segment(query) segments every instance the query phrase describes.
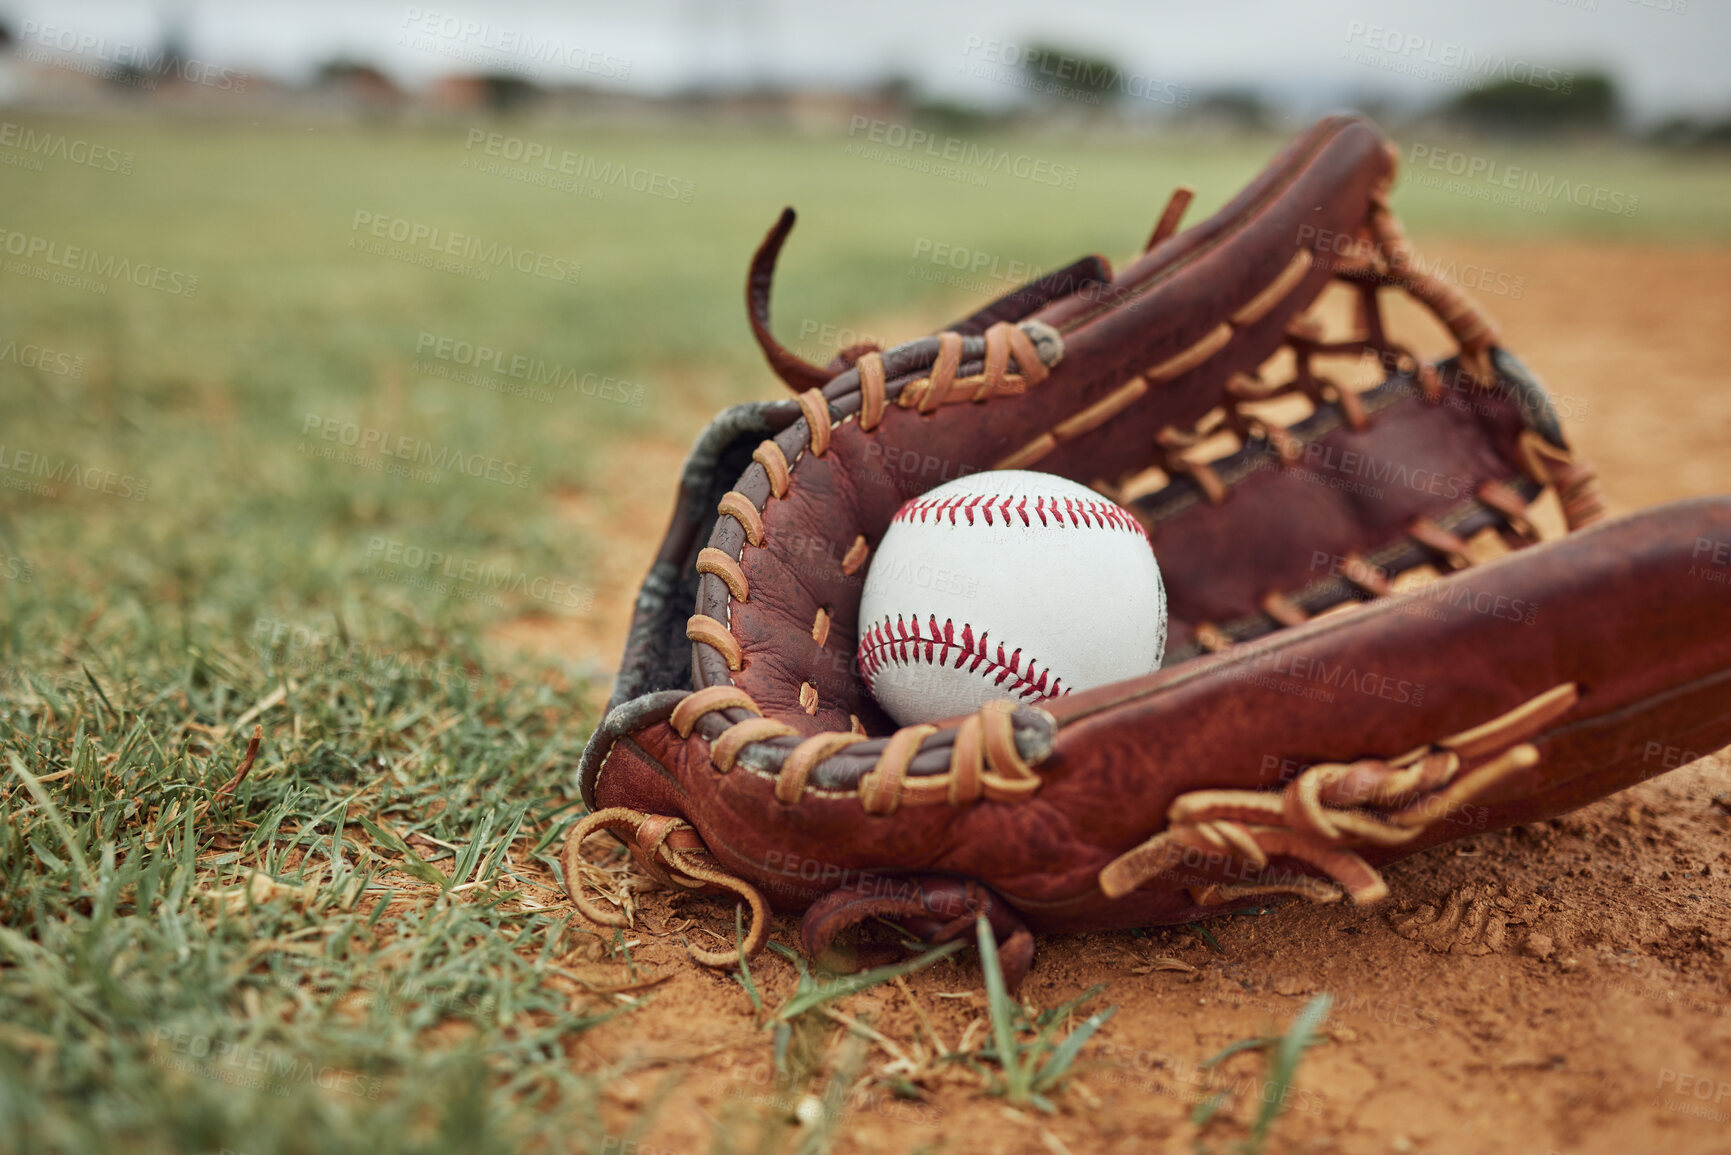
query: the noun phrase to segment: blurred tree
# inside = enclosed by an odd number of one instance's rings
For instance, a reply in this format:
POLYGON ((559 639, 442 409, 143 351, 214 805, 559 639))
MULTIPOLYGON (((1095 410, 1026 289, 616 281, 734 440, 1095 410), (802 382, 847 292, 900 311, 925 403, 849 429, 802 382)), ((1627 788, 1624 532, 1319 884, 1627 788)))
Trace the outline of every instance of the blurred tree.
POLYGON ((1648 137, 1654 144, 1670 148, 1720 148, 1731 147, 1731 117, 1712 121, 1692 116, 1675 116, 1660 123, 1649 132, 1648 137))
POLYGON ((320 62, 315 71, 314 83, 317 88, 333 92, 355 105, 371 111, 381 111, 395 108, 403 102, 404 94, 388 76, 372 64, 340 57, 320 62))
POLYGON ((915 102, 917 90, 913 79, 906 74, 897 72, 891 75, 880 83, 872 93, 874 98, 888 105, 899 108, 906 108, 915 102))
POLYGON ((1243 131, 1265 130, 1271 122, 1270 110, 1262 96, 1250 88, 1225 88, 1206 93, 1193 107, 1193 115, 1200 120, 1218 122, 1231 129, 1243 131))
POLYGON ((912 107, 912 113, 922 124, 950 134, 966 136, 984 132, 1004 118, 1002 114, 993 114, 978 107, 940 99, 917 101, 912 107))
POLYGON ((395 87, 387 76, 374 65, 341 57, 320 62, 315 69, 314 83, 319 87, 349 84, 378 84, 395 87))
POLYGON ((511 74, 490 73, 479 76, 478 81, 482 88, 484 103, 489 110, 497 114, 513 113, 531 102, 540 95, 541 90, 535 83, 520 76, 511 74))
POLYGON ((1445 109, 1450 116, 1474 127, 1493 130, 1548 131, 1563 128, 1614 128, 1621 112, 1620 99, 1614 79, 1603 72, 1589 71, 1574 74, 1550 69, 1541 80, 1506 79, 1459 95, 1445 109))
POLYGON ((1045 43, 1036 43, 1025 51, 1019 63, 1031 92, 1059 99, 1067 99, 1093 106, 1107 106, 1123 95, 1125 84, 1124 75, 1116 63, 1107 57, 1045 43))

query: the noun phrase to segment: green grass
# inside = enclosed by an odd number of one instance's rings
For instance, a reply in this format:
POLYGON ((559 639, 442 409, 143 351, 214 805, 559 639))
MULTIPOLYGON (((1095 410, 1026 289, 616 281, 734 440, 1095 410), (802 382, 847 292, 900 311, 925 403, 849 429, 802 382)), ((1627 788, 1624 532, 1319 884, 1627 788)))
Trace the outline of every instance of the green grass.
MULTIPOLYGON (((1262 1051, 1267 1057, 1267 1073, 1256 1096, 1256 1112, 1245 1137, 1235 1146, 1240 1155, 1261 1155, 1277 1120, 1286 1109, 1298 1067, 1308 1049, 1321 1041, 1317 1035, 1333 1006, 1333 995, 1325 993, 1313 997, 1298 1013, 1284 1035, 1238 1040, 1199 1065, 1204 1069, 1217 1068, 1235 1055, 1250 1051, 1262 1051)), ((1198 1103, 1192 1113, 1192 1123, 1199 1129, 1194 1148, 1202 1155, 1206 1155, 1208 1147, 1199 1136, 1233 1097, 1230 1092, 1219 1092, 1198 1103)))
POLYGON ((1062 1084, 1081 1048, 1116 1012, 1116 1006, 1091 1014, 1083 1023, 1059 1036, 1059 1027, 1067 1025, 1073 1013, 1104 990, 1100 985, 1040 1014, 1031 1016, 1010 996, 1000 966, 994 936, 984 915, 977 920, 976 931, 993 1035, 993 1058, 1001 1071, 993 1089, 1014 1106, 1031 1105, 1050 1115, 1057 1111, 1050 1098, 1062 1084))
MULTIPOLYGON (((246 741, 188 728, 231 720, 285 682, 271 655, 190 646, 179 629, 130 605, 103 613, 75 660, 83 685, 45 657, 10 695, 0 730, 10 761, 0 839, 0 1143, 21 1150, 434 1150, 485 1137, 519 1144, 594 1131, 593 1084, 570 1073, 562 1048, 595 1019, 547 982, 548 967, 606 949, 591 931, 519 901, 545 892, 517 880, 525 866, 550 863, 549 840, 576 812, 559 768, 573 755, 575 734, 557 694, 533 686, 505 687, 402 677, 356 682, 348 669, 301 678, 271 722, 259 762, 227 799, 217 792, 233 775, 246 741), (427 855, 467 897, 403 885, 404 855, 346 841, 343 819, 365 815, 403 837, 418 834, 459 848, 427 855), (455 1028, 446 1047, 428 1047, 425 1033, 455 1028)), ((46 622, 41 610, 14 624, 18 643, 46 622)))
MULTIPOLYGON (((784 203, 803 211, 776 297, 777 329, 812 358, 828 358, 814 328, 890 324, 897 339, 975 307, 1011 281, 959 286, 920 279, 916 250, 946 243, 1043 270, 1096 250, 1120 260, 1134 251, 1175 183, 1199 189, 1192 219, 1222 202, 1265 160, 1274 141, 1154 141, 1035 135, 987 142, 1076 170, 1073 190, 993 174, 983 188, 844 154, 845 132, 782 136, 728 129, 639 132, 510 125, 504 131, 692 182, 689 205, 613 188, 597 201, 464 169, 466 125, 31 120, 31 126, 132 152, 130 175, 47 161, 41 173, 0 165, 1 228, 28 237, 199 277, 194 297, 115 283, 103 295, 0 272, 0 1151, 360 1151, 559 1148, 598 1141, 597 1070, 579 1076, 566 1051, 598 1013, 629 1013, 630 997, 582 998, 556 977, 617 947, 561 913, 552 852, 580 810, 571 773, 612 658, 536 663, 487 648, 487 627, 529 612, 574 616, 595 588, 600 550, 621 549, 646 568, 651 543, 587 540, 560 517, 555 497, 639 487, 671 497, 673 477, 601 470, 598 452, 660 430, 682 439, 722 404, 778 394, 742 324, 741 284, 748 254, 784 203), (351 249, 357 211, 393 216, 583 264, 575 285, 499 269, 486 283, 351 249), (641 385, 641 406, 555 388, 548 404, 433 377, 415 366, 421 333, 488 344, 574 372, 641 385), (315 456, 308 420, 347 423, 530 472, 523 487, 436 469, 437 481, 415 481, 315 456), (264 729, 258 764, 226 797, 254 724, 264 729), (77 374, 24 365, 25 345, 64 353, 77 374), (445 557, 430 574, 389 561, 404 549, 445 557), (485 567, 505 588, 466 577, 485 567)), ((1396 195, 1410 231, 1655 240, 1731 239, 1725 162, 1579 151, 1525 161, 1641 196, 1634 218, 1561 208, 1539 217, 1420 187, 1396 195)), ((1028 1067, 1027 1094, 1057 1083, 1028 1067)))

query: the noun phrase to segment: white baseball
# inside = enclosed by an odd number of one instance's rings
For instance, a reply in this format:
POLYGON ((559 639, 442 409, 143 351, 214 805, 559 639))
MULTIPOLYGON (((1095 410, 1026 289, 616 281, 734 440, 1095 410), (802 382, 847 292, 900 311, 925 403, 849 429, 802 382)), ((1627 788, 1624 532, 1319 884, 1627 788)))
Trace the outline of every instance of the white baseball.
POLYGON ((857 663, 869 689, 886 712, 903 726, 969 713, 994 698, 1033 702, 1144 675, 1160 668, 1167 632, 1166 600, 1160 573, 1146 533, 1130 512, 1080 484, 1047 473, 1005 470, 965 475, 902 505, 872 559, 862 593, 857 663))

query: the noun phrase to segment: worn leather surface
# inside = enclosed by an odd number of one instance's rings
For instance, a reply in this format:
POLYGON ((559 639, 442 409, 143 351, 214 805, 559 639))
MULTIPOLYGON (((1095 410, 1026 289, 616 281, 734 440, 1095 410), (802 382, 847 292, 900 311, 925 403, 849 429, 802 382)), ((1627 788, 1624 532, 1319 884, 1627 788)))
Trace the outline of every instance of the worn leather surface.
MULTIPOLYGON (((869 700, 852 665, 862 568, 848 575, 841 562, 858 536, 874 547, 900 503, 961 473, 982 470, 1213 332, 1291 266, 1295 253, 1334 233, 1366 238, 1365 216, 1392 176, 1387 142, 1364 120, 1332 117, 1296 140, 1255 183, 1211 220, 1177 233, 1102 283, 1105 262, 1086 258, 1074 292, 1051 300, 1052 284, 982 311, 997 320, 1021 319, 1024 306, 1063 335, 1063 358, 1026 394, 942 406, 929 414, 891 404, 876 430, 860 429, 860 369, 844 367, 820 387, 834 427, 825 454, 810 452, 811 425, 792 401, 736 408, 703 436, 686 470, 671 528, 640 599, 611 711, 586 749, 579 777, 587 803, 689 820, 719 867, 758 887, 777 909, 800 910, 841 889, 867 896, 906 877, 934 880, 910 909, 923 921, 954 878, 988 888, 995 914, 1048 932, 1181 921, 1206 913, 1191 896, 1203 876, 1157 878, 1122 899, 1107 899, 1096 880, 1104 864, 1163 829, 1172 799, 1194 789, 1278 789, 1312 763, 1395 756, 1499 715, 1564 681, 1578 684, 1580 701, 1535 741, 1544 759, 1458 820, 1441 821, 1403 848, 1361 851, 1373 864, 1466 834, 1559 813, 1677 764, 1653 750, 1711 751, 1731 740, 1731 588, 1704 572, 1699 543, 1731 541, 1731 498, 1677 503, 1469 568, 1415 594, 1379 599, 1197 657, 1197 624, 1251 620, 1268 593, 1288 593, 1328 575, 1317 559, 1364 555, 1393 571, 1449 561, 1408 534, 1418 517, 1467 534, 1489 526, 1520 546, 1508 520, 1472 497, 1487 480, 1531 499, 1542 486, 1521 467, 1521 437, 1535 436, 1567 454, 1542 389, 1519 361, 1493 349, 1494 382, 1456 387, 1455 363, 1441 365, 1442 398, 1417 389, 1410 365, 1363 398, 1369 420, 1358 429, 1328 400, 1292 431, 1307 452, 1283 467, 1255 434, 1216 469, 1230 485, 1218 506, 1187 476, 1132 504, 1151 530, 1171 598, 1176 662, 1155 675, 1017 711, 1015 741, 1042 781, 1031 798, 865 812, 857 788, 895 727, 869 700), (706 715, 687 739, 667 719, 691 691, 728 684, 747 691, 765 715, 799 732, 749 745, 729 773, 711 763, 711 742, 751 713, 731 709, 706 715), (802 736, 848 729, 855 716, 872 738, 819 763, 797 802, 776 800, 776 769, 802 736), (684 635, 693 609, 723 622, 742 647, 741 670, 684 635), (737 560, 753 594, 740 601, 718 576, 693 571, 705 544, 737 560), (769 437, 793 466, 790 492, 771 499, 769 474, 750 454, 769 437), (763 540, 749 545, 740 521, 714 511, 730 488, 762 510, 763 540), (812 636, 819 609, 831 619, 826 642, 812 636)), ((1098 428, 1064 442, 1029 467, 1107 484, 1157 463, 1161 430, 1191 428, 1223 402, 1227 381, 1271 356, 1332 274, 1321 261, 1196 368, 1169 376, 1098 428)), ((929 338, 882 354, 892 394, 928 369, 937 345, 929 338)), ((951 725, 923 742, 908 775, 942 773, 957 733, 951 725)), ((1279 625, 1249 622, 1245 638, 1279 625)))
POLYGON ((594 783, 594 804, 680 814, 696 825, 720 865, 753 883, 781 910, 800 910, 833 888, 907 871, 951 874, 984 882, 1042 932, 1186 921, 1199 915, 1180 877, 1109 902, 1094 880, 1105 863, 1158 830, 1175 795, 1201 788, 1277 788, 1310 763, 1395 755, 1487 720, 1562 682, 1576 682, 1583 692, 1578 706, 1536 741, 1544 760, 1513 789, 1396 851, 1363 853, 1375 864, 1454 838, 1559 814, 1673 767, 1677 750, 1708 753, 1731 742, 1731 567, 1703 564, 1699 542, 1731 542, 1731 497, 1676 503, 1585 530, 1440 580, 1436 590, 1465 589, 1473 595, 1439 622, 1427 611, 1450 600, 1434 591, 1391 597, 1140 679, 1049 702, 1057 749, 1038 769, 1045 785, 1029 802, 905 808, 886 816, 866 815, 852 792, 833 792, 788 806, 773 799, 773 776, 741 766, 725 776, 708 766, 701 744, 680 739, 662 722, 615 742, 594 783), (1495 606, 1538 606, 1533 623, 1504 617, 1495 606))
MULTIPOLYGON (((854 638, 862 573, 843 574, 839 563, 859 533, 874 547, 900 504, 951 477, 980 470, 1121 386, 1131 376, 1196 344, 1280 274, 1300 247, 1321 235, 1360 233, 1373 191, 1388 181, 1391 162, 1381 135, 1362 120, 1335 117, 1302 136, 1246 191, 1208 221, 1176 235, 1122 270, 1106 287, 1083 281, 1079 292, 1048 305, 1034 314, 1063 332, 1066 352, 1047 380, 1024 397, 943 406, 932 415, 892 406, 880 427, 868 435, 854 422, 838 426, 825 456, 800 459, 808 427, 797 421, 775 436, 788 460, 799 460, 797 483, 788 499, 768 502, 763 513, 769 548, 746 548, 740 526, 720 518, 706 543, 739 558, 752 587, 774 590, 776 595, 733 605, 721 580, 707 577, 699 586, 698 610, 729 623, 745 648, 746 666, 731 677, 768 713, 810 733, 846 729, 857 714, 871 734, 889 733, 894 724, 872 703, 852 668, 851 647, 816 645, 809 631, 817 609, 828 608, 836 638, 854 638), (820 708, 808 716, 797 700, 801 682, 815 685, 820 708)), ((1257 367, 1281 346, 1287 325, 1328 282, 1328 270, 1320 266, 1258 322, 1236 330, 1228 347, 1194 370, 1159 386, 1098 430, 1076 439, 1032 467, 1087 483, 1154 465, 1155 434, 1167 426, 1188 427, 1219 402, 1229 374, 1257 367)), ((858 372, 841 374, 823 389, 842 416, 857 408, 858 372)), ((769 490, 762 466, 746 467, 734 488, 761 504, 769 490)), ((728 674, 712 659, 698 658, 694 687, 721 683, 728 674)))
MULTIPOLYGON (((1380 386, 1359 395, 1368 424, 1355 431, 1337 405, 1326 405, 1289 432, 1303 447, 1295 460, 1283 464, 1266 440, 1253 440, 1214 466, 1230 489, 1230 509, 1211 507, 1196 482, 1186 476, 1132 504, 1150 528, 1168 586, 1171 617, 1168 665, 1196 655, 1195 630, 1199 623, 1231 624, 1260 614, 1261 600, 1272 591, 1287 595, 1330 580, 1354 551, 1387 579, 1420 565, 1452 569, 1449 557, 1403 537, 1416 518, 1425 518, 1465 537, 1503 521, 1472 499, 1487 480, 1505 484, 1530 502, 1541 490, 1520 468, 1520 436, 1527 430, 1544 430, 1548 440, 1562 443, 1550 402, 1536 379, 1516 358, 1499 349, 1492 352, 1499 379, 1490 389, 1463 383, 1456 360, 1441 362, 1438 376, 1445 386, 1439 399, 1426 403, 1414 377, 1394 373, 1380 386)), ((1278 628, 1272 621, 1255 624, 1256 634, 1278 628)))

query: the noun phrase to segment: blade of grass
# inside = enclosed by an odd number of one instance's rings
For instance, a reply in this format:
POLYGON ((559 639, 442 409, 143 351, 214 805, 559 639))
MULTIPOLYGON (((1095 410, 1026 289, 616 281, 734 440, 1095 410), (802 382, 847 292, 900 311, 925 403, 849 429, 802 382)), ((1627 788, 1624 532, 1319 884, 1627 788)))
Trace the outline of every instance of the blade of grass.
POLYGON ((1035 1076, 1033 1085, 1036 1090, 1043 1091, 1050 1089, 1060 1082, 1088 1040, 1116 1014, 1117 1007, 1113 1006, 1092 1014, 1053 1050, 1050 1057, 1035 1076))
POLYGON ((1028 1096, 1027 1073, 1017 1061, 1018 1053, 1015 1036, 1018 1009, 1009 997, 997 953, 994 934, 986 917, 981 915, 975 924, 981 965, 987 994, 988 1015, 993 1033, 995 1049, 1005 1084, 1006 1098, 1015 1105, 1026 1102, 1028 1096))
POLYGON ((763 1010, 763 1004, 754 982, 748 959, 744 950, 744 938, 743 911, 737 903, 735 907, 736 931, 736 948, 740 970, 734 975, 746 992, 754 1008, 754 1016, 761 1017, 763 1010))
POLYGON ((1254 1154, 1261 1152, 1273 1125, 1285 1107, 1288 1093, 1305 1051, 1318 1041, 1318 1033, 1332 1006, 1332 995, 1325 992, 1310 1000, 1295 1018, 1290 1028, 1274 1045, 1268 1075, 1269 1086, 1261 1097, 1262 1104, 1246 1142, 1246 1150, 1254 1154))
POLYGON ((1276 1040, 1274 1036, 1258 1036, 1233 1042, 1216 1054, 1202 1061, 1199 1066, 1206 1068, 1215 1066, 1237 1054, 1250 1050, 1265 1048, 1276 1040))
POLYGON ((51 797, 39 781, 25 766, 17 754, 8 752, 8 760, 10 767, 43 811, 47 820, 61 838, 71 861, 86 889, 92 891, 96 890, 95 879, 72 831, 51 797))
POLYGON ((1227 953, 1225 949, 1209 929, 1201 923, 1193 922, 1186 926, 1206 943, 1209 947, 1217 953, 1223 955, 1227 953))
POLYGON ((775 1019, 785 1022, 833 1000, 851 995, 901 976, 914 973, 956 953, 965 946, 957 941, 944 944, 910 960, 840 977, 827 983, 818 984, 795 995, 776 1014, 775 1019))

